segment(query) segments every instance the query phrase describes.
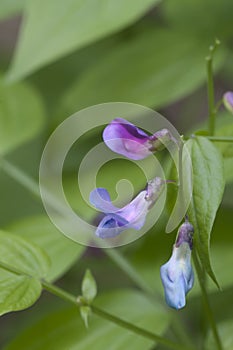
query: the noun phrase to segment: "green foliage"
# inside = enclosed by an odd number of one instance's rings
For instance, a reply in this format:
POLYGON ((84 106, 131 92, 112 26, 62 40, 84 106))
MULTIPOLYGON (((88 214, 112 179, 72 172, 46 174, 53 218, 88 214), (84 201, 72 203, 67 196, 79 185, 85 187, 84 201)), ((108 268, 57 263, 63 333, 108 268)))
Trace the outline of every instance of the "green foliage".
MULTIPOLYGON (((232 332, 233 326, 233 321, 231 320, 224 320, 226 321, 222 322, 218 325, 219 327, 219 331, 221 338, 223 341, 224 350, 231 350, 233 346, 233 336, 232 332)), ((216 350, 217 348, 211 332, 209 332, 208 335, 206 345, 206 349, 209 350, 216 350)))
POLYGON ((217 148, 209 141, 205 138, 200 136, 189 140, 186 143, 191 155, 193 171, 193 193, 192 202, 189 211, 189 216, 190 220, 194 226, 195 231, 194 240, 196 249, 197 248, 200 258, 205 269, 214 282, 218 285, 218 283, 212 268, 210 260, 210 236, 217 210, 221 202, 225 184, 223 170, 223 164, 221 155, 217 148))
MULTIPOLYGON (((137 103, 153 107, 153 106, 160 107, 172 102, 181 97, 185 96, 198 87, 205 80, 205 72, 203 69, 203 58, 206 54, 206 48, 209 45, 193 37, 191 41, 185 33, 181 34, 175 30, 171 31, 154 25, 151 25, 144 28, 133 36, 123 41, 110 50, 106 47, 99 59, 86 69, 77 79, 72 85, 65 95, 61 107, 67 113, 72 113, 76 110, 94 104, 112 101, 125 101, 137 103)), ((224 49, 218 57, 216 68, 218 68, 223 64, 225 57, 224 49)))
POLYGON ((13 85, 7 85, 0 79, 0 154, 2 155, 12 150, 22 143, 27 141, 36 136, 44 124, 45 118, 45 114, 43 102, 38 94, 33 87, 25 83, 21 83, 13 85))
MULTIPOLYGON (((195 286, 187 298, 187 307, 175 315, 175 322, 165 305, 159 267, 170 258, 176 232, 166 235, 165 229, 177 195, 177 185, 168 184, 167 204, 162 216, 150 231, 139 240, 108 255, 99 249, 87 248, 68 239, 51 223, 45 214, 40 200, 37 183, 39 164, 44 145, 58 123, 81 108, 102 102, 125 101, 162 109, 162 114, 169 118, 186 141, 188 129, 196 135, 187 141, 193 164, 193 196, 188 218, 195 227, 194 244, 204 269, 214 281, 224 289, 220 294, 214 283, 206 281, 208 296, 225 350, 232 350, 232 299, 233 283, 230 269, 233 264, 232 243, 233 143, 208 141, 207 121, 203 118, 207 113, 206 91, 202 88, 206 80, 205 61, 209 46, 217 37, 222 42, 214 58, 214 70, 217 75, 215 96, 220 99, 226 90, 233 90, 232 83, 232 21, 233 1, 169 0, 162 2, 158 0, 69 0, 65 1, 47 0, 0 0, 0 20, 19 14, 23 16, 15 50, 11 50, 18 19, 1 23, 0 52, 0 69, 7 74, 0 79, 0 173, 1 201, 0 219, 7 232, 0 231, 0 314, 22 310, 34 304, 39 298, 43 287, 48 290, 52 286, 54 294, 74 304, 81 288, 83 301, 71 308, 54 298, 54 307, 50 308, 51 298, 45 293, 39 302, 28 312, 3 318, 0 324, 2 331, 0 346, 7 350, 22 349, 38 350, 42 349, 113 350, 125 349, 134 350, 161 348, 159 344, 131 332, 97 316, 94 311, 99 309, 116 316, 146 330, 175 341, 179 350, 181 344, 194 344, 195 348, 219 349, 207 322, 211 313, 206 317, 200 296, 201 290, 196 277, 195 286), (73 296, 48 282, 58 280, 65 290, 73 290, 73 296), (13 177, 3 164, 17 165, 13 177), (198 123, 204 132, 196 133, 198 123), (98 297, 96 283, 90 270, 98 281, 98 297), (227 185, 223 195, 225 181, 227 185)), ((74 144, 64 162, 63 181, 64 193, 72 209, 88 222, 94 223, 97 214, 87 201, 93 186, 108 188, 111 198, 122 198, 121 204, 127 203, 130 197, 120 180, 129 179, 133 187, 132 192, 134 196, 146 185, 146 177, 140 165, 148 169, 147 175, 151 179, 156 171, 149 158, 139 164, 123 159, 108 162, 96 173, 95 166, 91 164, 83 175, 82 183, 77 183, 77 172, 84 157, 102 140, 100 128, 90 131, 74 144)), ((233 118, 219 108, 217 114, 215 136, 233 137, 233 118)), ((167 179, 177 179, 177 169, 170 174, 170 162, 165 151, 156 156, 163 168, 167 179)), ((183 167, 185 180, 189 175, 183 167)), ((57 163, 51 159, 51 168, 57 163)))
POLYGON ((39 246, 46 252, 49 257, 51 261, 51 265, 47 275, 46 279, 50 281, 55 280, 64 274, 74 263, 81 256, 85 249, 85 247, 78 244, 72 241, 67 238, 52 224, 47 216, 37 216, 35 217, 30 217, 26 219, 16 222, 8 227, 7 228, 9 231, 14 233, 18 236, 22 237, 29 240, 33 242, 39 246))
POLYGON ((11 311, 21 310, 29 307, 39 298, 42 288, 38 278, 42 278, 45 277, 49 268, 49 261, 47 255, 37 246, 24 239, 8 233, 0 231, 0 301, 0 313, 1 315, 11 311), (11 273, 7 266, 17 270, 23 273, 11 273))
POLYGON ((124 0, 117 1, 111 0, 96 0, 92 1, 74 0, 59 3, 55 0, 35 0, 28 2, 25 10, 26 16, 14 62, 9 74, 9 78, 15 80, 23 77, 34 71, 42 66, 100 38, 110 34, 134 22, 154 5, 159 0, 137 0, 125 2, 124 0))
MULTIPOLYGON (((135 335, 130 332, 103 320, 97 319, 94 315, 91 320, 88 331, 85 328, 79 316, 77 308, 71 308, 51 314, 27 330, 13 342, 4 349, 7 350, 12 350, 21 348, 33 350, 37 350, 42 349, 47 350, 54 348, 61 350, 65 348, 70 349, 85 350, 95 348, 96 350, 109 349, 149 350, 154 344, 154 342, 135 335), (44 334, 38 338, 38 334, 44 334)), ((142 294, 135 291, 125 290, 123 291, 117 291, 104 294, 98 298, 97 305, 121 317, 125 319, 151 331, 156 331, 157 335, 165 332, 170 320, 169 314, 164 311, 159 304, 154 304, 142 294)))

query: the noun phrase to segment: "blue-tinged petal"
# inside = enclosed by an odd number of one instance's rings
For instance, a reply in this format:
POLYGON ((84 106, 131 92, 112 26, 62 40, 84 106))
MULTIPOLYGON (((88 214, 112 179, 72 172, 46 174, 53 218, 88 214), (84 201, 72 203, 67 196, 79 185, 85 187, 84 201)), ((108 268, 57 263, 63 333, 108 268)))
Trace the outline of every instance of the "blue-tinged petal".
POLYGON ((130 223, 126 220, 120 216, 115 214, 109 214, 104 217, 99 224, 95 234, 102 239, 107 238, 111 238, 115 237, 128 227, 126 226, 130 223))
POLYGON ((110 196, 108 191, 104 188, 95 188, 90 194, 89 199, 91 204, 97 209, 105 213, 114 213, 118 211, 120 209, 116 207, 111 203, 111 201, 110 196))
POLYGON ((231 91, 229 91, 225 93, 223 97, 223 101, 226 108, 228 110, 232 113, 233 113, 233 92, 231 91))
POLYGON ((153 152, 161 150, 170 142, 172 141, 176 143, 177 142, 168 129, 162 129, 158 131, 152 135, 147 134, 142 130, 126 120, 121 118, 116 118, 104 129, 103 136, 104 141, 109 148, 113 151, 117 153, 121 154, 130 159, 139 160, 150 156, 153 152))
POLYGON ((186 218, 186 222, 182 224, 179 229, 176 241, 173 247, 172 255, 168 262, 161 267, 160 272, 162 282, 164 289, 166 303, 172 308, 179 309, 185 306, 186 302, 185 296, 193 286, 194 281, 194 277, 193 270, 191 264, 192 239, 193 233, 193 227, 186 218))
POLYGON ((102 219, 97 228, 96 235, 102 238, 114 237, 123 231, 127 229, 132 228, 137 230, 141 229, 145 222, 148 212, 157 200, 161 194, 163 190, 165 183, 163 179, 157 177, 148 182, 147 189, 142 191, 128 204, 122 208, 118 208, 114 206, 111 202, 110 196, 107 190, 103 188, 97 188, 93 190, 90 194, 90 201, 92 205, 99 210, 107 215, 102 219))
POLYGON ((142 159, 150 155, 151 155, 151 151, 147 148, 147 143, 149 136, 144 132, 128 121, 121 118, 116 118, 104 129, 103 136, 104 141, 109 148, 113 151, 117 153, 121 154, 131 159, 136 160, 142 159))

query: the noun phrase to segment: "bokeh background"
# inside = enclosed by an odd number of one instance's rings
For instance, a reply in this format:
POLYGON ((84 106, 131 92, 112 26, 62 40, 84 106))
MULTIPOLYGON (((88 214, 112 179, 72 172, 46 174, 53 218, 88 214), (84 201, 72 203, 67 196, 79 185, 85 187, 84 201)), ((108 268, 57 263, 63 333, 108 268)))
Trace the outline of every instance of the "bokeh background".
MULTIPOLYGON (((62 2, 51 0, 0 0, 0 154, 37 183, 40 158, 46 141, 53 130, 66 118, 80 109, 99 103, 118 101, 138 103, 155 109, 172 122, 179 132, 187 137, 194 129, 205 129, 207 117, 206 67, 205 56, 217 37, 221 42, 214 59, 216 101, 222 98, 224 91, 233 90, 233 2, 229 0, 166 0, 162 1, 150 0, 123 1, 105 0, 69 0, 62 2)), ((126 274, 117 257, 101 250, 82 247, 64 238, 52 225, 46 215, 40 199, 21 184, 25 181, 24 175, 2 165, 0 172, 1 201, 0 222, 1 228, 31 239, 49 251, 53 264, 53 280, 66 289, 76 294, 80 293, 80 283, 86 267, 90 267, 97 280, 100 294, 124 288, 140 289, 134 277, 126 274), (15 176, 21 179, 17 182, 15 176)), ((90 349, 91 345, 79 343, 79 337, 93 337, 97 349, 106 347, 100 340, 102 332, 108 332, 107 324, 97 321, 96 336, 83 330, 76 332, 81 326, 72 309, 68 310, 66 304, 43 292, 41 299, 28 310, 3 316, 0 321, 0 344, 4 348, 13 341, 8 349, 90 349), (56 328, 65 338, 63 345, 57 339, 56 328), (31 332, 18 338, 18 334, 32 326, 31 332), (66 329, 62 329, 62 320, 68 325, 66 329)), ((232 277, 227 273, 232 265, 232 232, 233 159, 226 152, 224 161, 227 183, 225 194, 215 225, 212 239, 214 267, 225 291, 221 296, 210 283, 211 296, 220 321, 230 318, 233 310, 223 308, 233 289, 232 277)), ((176 314, 167 309, 163 300, 161 284, 159 278, 159 266, 165 262, 169 256, 175 235, 164 235, 165 218, 161 218, 152 231, 136 242, 119 250, 130 262, 155 297, 158 306, 165 309, 170 318, 176 314)), ((101 140, 101 130, 93 130, 74 146, 65 164, 63 177, 66 194, 75 209, 87 218, 93 218, 93 211, 81 202, 75 178, 78 166, 86 152, 101 140)), ((131 164, 120 161, 114 167, 111 163, 103 169, 97 180, 98 185, 108 188, 114 194, 114 184, 123 177, 128 177, 138 191, 143 181, 142 174, 131 164)), ((196 335, 197 345, 201 333, 202 323, 200 311, 199 289, 197 285, 189 301, 189 307, 180 312, 178 317, 186 322, 187 333, 196 335)), ((129 301, 127 295, 109 296, 124 311, 122 304, 130 304, 133 310, 140 302, 142 311, 149 307, 142 297, 136 297, 129 301)), ((218 134, 224 129, 231 136, 233 119, 221 108, 217 120, 218 134)), ((166 325, 160 330, 172 338, 180 331, 166 325)), ((153 349, 151 342, 133 345, 135 349, 153 349)), ((108 349, 123 349, 125 345, 116 343, 115 348, 108 345, 108 349)))

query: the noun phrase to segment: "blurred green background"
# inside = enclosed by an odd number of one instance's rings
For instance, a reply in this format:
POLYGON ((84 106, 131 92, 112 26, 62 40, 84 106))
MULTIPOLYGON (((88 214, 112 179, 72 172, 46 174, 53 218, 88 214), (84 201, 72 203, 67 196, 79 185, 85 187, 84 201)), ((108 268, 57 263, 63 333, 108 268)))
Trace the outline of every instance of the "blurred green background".
MULTIPOLYGON (((69 0, 61 2, 54 0, 0 0, 0 154, 37 181, 40 158, 45 144, 52 131, 66 118, 78 110, 98 103, 118 101, 137 103, 153 108, 169 119, 181 134, 188 135, 194 130, 205 128, 207 113, 206 73, 205 60, 210 46, 217 37, 222 42, 214 59, 216 100, 221 99, 224 92, 233 89, 233 2, 229 0, 166 0, 162 1, 154 0, 69 0)), ((115 289, 131 288, 135 293, 139 288, 119 266, 119 262, 105 252, 100 250, 82 247, 64 238, 52 225, 46 215, 40 200, 9 176, 9 172, 3 166, 0 171, 1 206, 0 223, 2 228, 33 240, 47 251, 52 261, 51 280, 57 280, 60 285, 76 294, 80 293, 80 282, 86 267, 90 267, 98 282, 99 292, 109 293, 115 289)), ((80 320, 76 320, 76 314, 63 303, 45 293, 39 301, 29 310, 5 315, 1 318, 1 335, 0 342, 2 347, 15 339, 8 349, 90 349, 93 343, 96 349, 154 349, 152 342, 132 343, 132 337, 126 331, 123 336, 119 329, 115 330, 101 321, 95 320, 89 333, 84 330, 80 320), (32 329, 17 339, 17 334, 28 327, 32 329), (101 343, 101 334, 110 333, 105 342, 101 343), (81 343, 86 336, 90 340, 90 344, 81 343), (65 338, 61 344, 62 334, 65 338)), ((106 304, 121 315, 127 305, 137 305, 139 314, 135 315, 135 321, 172 337, 180 331, 169 328, 170 320, 175 314, 164 305, 158 267, 168 259, 175 235, 164 235, 164 216, 150 232, 133 244, 120 249, 155 294, 156 306, 160 313, 154 318, 149 314, 150 306, 144 296, 125 292, 115 292, 123 295, 108 294, 99 303, 106 304), (144 310, 148 310, 148 316, 143 324, 144 310)), ((233 289, 233 280, 227 271, 233 263, 232 245, 233 169, 233 158, 227 153, 224 158, 227 183, 226 190, 214 229, 212 243, 214 268, 225 291, 219 296, 214 286, 210 284, 211 296, 220 323, 233 317, 233 310, 226 308, 224 313, 219 306, 228 300, 233 289)), ((73 150, 66 163, 63 178, 66 193, 74 208, 88 216, 93 215, 82 208, 75 179, 77 166, 87 151, 100 141, 100 129, 85 136, 78 153, 73 150)), ((197 284, 189 299, 189 307, 180 312, 178 318, 186 321, 187 333, 196 334, 197 345, 199 340, 199 289, 197 284)), ((217 133, 233 134, 233 118, 221 109, 217 121, 217 133)), ((103 187, 104 178, 109 188, 114 175, 114 182, 122 178, 121 166, 112 166, 104 172, 99 181, 103 187)), ((127 174, 137 190, 142 178, 135 179, 135 170, 129 166, 127 174)))

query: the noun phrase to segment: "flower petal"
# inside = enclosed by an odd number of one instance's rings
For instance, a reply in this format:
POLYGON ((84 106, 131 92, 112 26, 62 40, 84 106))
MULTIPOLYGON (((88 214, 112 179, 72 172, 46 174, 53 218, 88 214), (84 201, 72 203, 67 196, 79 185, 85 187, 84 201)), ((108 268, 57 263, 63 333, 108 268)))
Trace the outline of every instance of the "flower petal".
POLYGON ((95 188, 90 194, 89 199, 91 204, 97 209, 105 213, 114 213, 118 211, 120 209, 116 207, 111 203, 111 201, 110 196, 108 191, 104 188, 95 188))
POLYGON ((120 118, 116 118, 104 129, 103 136, 104 141, 109 148, 113 151, 117 153, 121 154, 131 159, 136 160, 142 159, 152 154, 148 148, 147 143, 149 136, 144 132, 131 123, 124 119, 120 118))
POLYGON ((193 270, 191 264, 191 251, 189 242, 184 242, 178 247, 174 244, 172 255, 168 262, 161 267, 160 272, 162 282, 164 289, 166 303, 171 307, 177 309, 184 307, 186 303, 185 296, 193 286, 194 281, 194 277, 193 270))
POLYGON ((118 235, 124 230, 128 227, 126 227, 129 224, 128 221, 123 218, 119 216, 114 214, 106 215, 100 222, 96 231, 96 235, 101 238, 103 239, 108 238, 112 238, 118 235))
POLYGON ((225 93, 223 97, 223 101, 226 108, 228 110, 232 113, 233 113, 233 92, 231 91, 229 91, 225 93))

